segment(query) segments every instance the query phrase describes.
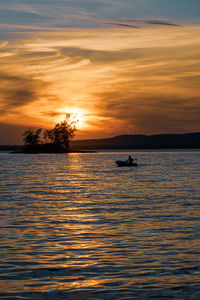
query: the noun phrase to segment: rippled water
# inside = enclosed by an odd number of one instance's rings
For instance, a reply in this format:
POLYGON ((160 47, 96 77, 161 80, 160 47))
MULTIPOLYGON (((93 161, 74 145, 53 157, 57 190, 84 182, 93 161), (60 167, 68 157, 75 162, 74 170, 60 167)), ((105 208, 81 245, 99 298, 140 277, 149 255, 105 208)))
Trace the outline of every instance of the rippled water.
POLYGON ((125 159, 131 152, 106 152, 85 154, 45 155, 0 154, 0 198, 1 202, 0 235, 0 299, 200 299, 199 231, 199 191, 200 172, 198 151, 165 151, 161 152, 141 151, 132 153, 133 157, 138 157, 139 167, 115 167, 115 159, 125 159))

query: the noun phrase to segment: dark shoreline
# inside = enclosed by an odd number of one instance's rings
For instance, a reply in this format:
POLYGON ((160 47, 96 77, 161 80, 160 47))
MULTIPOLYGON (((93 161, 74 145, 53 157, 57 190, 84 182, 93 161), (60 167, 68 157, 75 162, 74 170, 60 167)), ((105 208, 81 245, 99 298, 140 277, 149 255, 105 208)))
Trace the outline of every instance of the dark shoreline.
POLYGON ((97 151, 93 150, 79 150, 75 151, 61 152, 33 152, 17 151, 13 151, 9 153, 13 154, 62 154, 77 153, 97 153, 97 151))

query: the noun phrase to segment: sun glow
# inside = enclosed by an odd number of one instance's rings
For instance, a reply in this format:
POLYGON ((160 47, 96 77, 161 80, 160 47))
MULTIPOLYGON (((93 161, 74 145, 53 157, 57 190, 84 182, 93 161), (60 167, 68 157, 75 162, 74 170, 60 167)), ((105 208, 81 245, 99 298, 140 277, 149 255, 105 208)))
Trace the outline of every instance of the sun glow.
POLYGON ((74 123, 78 129, 79 128, 82 126, 82 116, 79 114, 75 113, 71 113, 70 118, 70 122, 73 124, 74 123))
POLYGON ((76 123, 77 130, 78 129, 82 129, 80 128, 84 127, 84 112, 82 110, 75 108, 70 109, 66 108, 67 109, 62 109, 62 114, 59 119, 58 122, 62 121, 65 117, 66 114, 70 114, 70 120, 69 118, 70 123, 76 123))

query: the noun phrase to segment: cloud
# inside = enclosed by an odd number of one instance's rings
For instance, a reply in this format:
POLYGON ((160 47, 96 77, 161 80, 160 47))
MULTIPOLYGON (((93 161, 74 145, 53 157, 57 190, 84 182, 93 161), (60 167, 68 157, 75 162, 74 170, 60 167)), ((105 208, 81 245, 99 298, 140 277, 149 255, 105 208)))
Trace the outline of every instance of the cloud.
POLYGON ((169 21, 155 20, 121 20, 121 22, 128 23, 144 24, 151 25, 156 25, 160 26, 158 25, 169 26, 181 26, 181 25, 173 23, 167 22, 169 21))
POLYGON ((17 33, 29 30, 33 31, 44 30, 51 31, 57 29, 61 30, 64 28, 89 28, 100 27, 99 25, 115 26, 135 28, 148 26, 177 26, 176 21, 170 22, 158 18, 162 17, 167 20, 178 20, 183 24, 199 24, 199 18, 200 2, 196 0, 185 1, 184 5, 182 5, 183 0, 168 0, 162 1, 148 0, 129 0, 125 1, 121 0, 89 0, 85 1, 73 0, 47 0, 43 1, 33 0, 14 0, 10 1, 4 0, 0 0, 0 26, 2 23, 4 30, 0 34, 1 38, 15 39, 17 33), (101 22, 97 20, 106 20, 101 22), (154 18, 157 16, 158 20, 154 18), (5 30, 7 33, 5 36, 5 30))
POLYGON ((141 28, 139 26, 131 25, 123 23, 108 22, 99 22, 99 24, 110 25, 117 26, 126 27, 137 28, 141 28))
POLYGON ((1 48, 4 54, 13 52, 15 56, 0 58, 0 79, 2 83, 0 93, 0 109, 2 121, 31 126, 48 127, 57 122, 58 118, 70 108, 77 108, 86 112, 84 116, 87 125, 84 129, 84 136, 88 128, 88 137, 97 134, 101 136, 136 132, 141 133, 175 132, 180 130, 191 131, 197 131, 199 113, 199 83, 200 73, 199 54, 200 42, 199 27, 181 28, 163 28, 135 30, 133 34, 128 31, 120 29, 71 30, 59 32, 36 34, 33 39, 8 44, 1 48))
MULTIPOLYGON (((146 90, 141 89, 131 91, 131 88, 126 87, 122 92, 106 92, 95 95, 99 98, 98 105, 101 115, 114 121, 108 123, 113 123, 118 126, 119 133, 132 133, 134 132, 146 134, 169 132, 190 131, 199 131, 199 122, 200 108, 198 104, 200 100, 199 96, 195 98, 187 96, 184 98, 177 94, 167 95, 155 94, 147 88, 146 90)), ((113 128, 113 135, 116 130, 117 129, 113 128)))
POLYGON ((0 48, 3 48, 7 46, 8 45, 8 41, 2 41, 0 44, 0 48))
POLYGON ((105 22, 98 22, 98 24, 110 25, 123 27, 140 28, 141 28, 142 25, 146 25, 161 26, 170 26, 175 27, 180 26, 180 25, 172 23, 166 21, 158 20, 126 20, 122 19, 124 20, 120 20, 105 22), (137 25, 138 24, 140 25, 137 25))
POLYGON ((40 113, 42 114, 42 115, 50 117, 58 117, 64 114, 60 112, 56 112, 55 110, 50 111, 46 110, 40 113))
POLYGON ((29 1, 29 5, 26 1, 21 0, 19 1, 12 1, 12 4, 2 0, 3 2, 0 3, 0 27, 2 27, 11 34, 13 32, 32 31, 45 30, 49 31, 56 30, 64 28, 85 27, 90 27, 92 23, 91 22, 96 14, 88 9, 87 5, 81 5, 82 3, 80 1, 79 6, 75 1, 71 1, 66 2, 57 0, 55 5, 55 1, 45 0, 45 4, 40 1, 29 1))
POLYGON ((18 109, 31 103, 38 100, 41 95, 42 91, 46 88, 47 84, 41 80, 35 79, 27 76, 23 76, 6 73, 1 71, 0 74, 1 87, 0 94, 0 110, 1 114, 5 115, 10 112, 14 110, 18 109))

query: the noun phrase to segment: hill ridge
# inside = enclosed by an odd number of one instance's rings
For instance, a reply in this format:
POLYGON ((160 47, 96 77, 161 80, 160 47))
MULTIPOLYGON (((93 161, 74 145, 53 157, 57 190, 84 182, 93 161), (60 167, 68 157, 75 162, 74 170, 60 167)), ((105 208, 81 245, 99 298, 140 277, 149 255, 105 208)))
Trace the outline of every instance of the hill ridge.
POLYGON ((109 138, 98 139, 78 140, 73 140, 70 144, 72 149, 90 150, 99 149, 145 149, 182 148, 200 148, 200 132, 196 132, 194 133, 172 134, 166 134, 144 135, 139 134, 137 135, 133 135, 129 134, 119 135, 109 138))

